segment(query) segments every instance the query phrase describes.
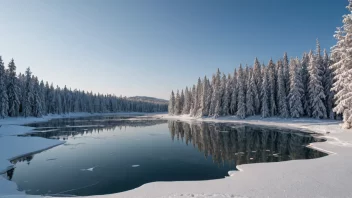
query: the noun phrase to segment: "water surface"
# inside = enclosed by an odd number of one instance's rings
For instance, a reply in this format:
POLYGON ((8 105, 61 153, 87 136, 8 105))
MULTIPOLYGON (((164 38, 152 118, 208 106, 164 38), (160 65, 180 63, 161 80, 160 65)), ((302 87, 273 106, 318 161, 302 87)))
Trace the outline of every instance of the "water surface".
POLYGON ((129 190, 150 182, 159 181, 172 181, 205 180, 223 178, 228 175, 228 170, 236 170, 236 165, 249 163, 272 162, 300 159, 310 159, 324 156, 327 154, 304 147, 308 144, 320 140, 310 134, 292 130, 267 128, 245 125, 197 123, 189 123, 137 117, 122 117, 110 116, 108 117, 98 117, 67 119, 58 119, 47 122, 31 124, 37 130, 25 136, 36 136, 66 140, 64 144, 34 155, 15 160, 16 168, 7 173, 8 178, 17 183, 19 189, 29 194, 40 195, 95 195, 115 193, 129 190))

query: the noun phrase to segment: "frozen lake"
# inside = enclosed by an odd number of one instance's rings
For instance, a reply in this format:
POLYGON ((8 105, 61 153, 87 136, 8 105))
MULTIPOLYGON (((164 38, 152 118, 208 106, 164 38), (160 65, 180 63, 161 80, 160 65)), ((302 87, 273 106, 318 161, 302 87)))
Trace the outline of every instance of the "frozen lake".
POLYGON ((133 189, 149 182, 164 181, 206 180, 224 178, 230 170, 236 170, 236 165, 251 163, 274 162, 299 159, 311 159, 325 156, 327 154, 304 147, 309 143, 321 140, 314 135, 293 130, 262 127, 249 125, 200 123, 191 123, 134 117, 101 116, 95 117, 68 119, 58 119, 47 122, 30 124, 37 129, 27 136, 38 136, 46 138, 65 139, 66 143, 43 152, 12 161, 17 164, 15 169, 8 171, 6 177, 17 183, 19 190, 24 191, 28 194, 65 196, 70 195, 95 195, 115 193, 133 189))

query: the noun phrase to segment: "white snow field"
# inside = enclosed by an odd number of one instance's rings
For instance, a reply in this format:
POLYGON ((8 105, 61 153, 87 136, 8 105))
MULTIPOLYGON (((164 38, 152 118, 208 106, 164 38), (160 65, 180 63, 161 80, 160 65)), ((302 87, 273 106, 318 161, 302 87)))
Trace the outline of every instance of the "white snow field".
MULTIPOLYGON (((120 193, 91 197, 109 197, 126 198, 130 197, 145 198, 182 198, 187 197, 210 198, 231 198, 261 197, 280 198, 290 197, 294 198, 305 197, 309 198, 314 197, 352 197, 352 189, 350 186, 352 179, 352 130, 344 130, 339 126, 342 122, 329 120, 301 119, 284 119, 274 118, 262 119, 259 117, 251 117, 244 120, 240 120, 232 116, 214 119, 210 118, 192 118, 188 116, 169 116, 165 114, 152 115, 156 118, 175 119, 189 122, 194 121, 216 122, 229 123, 244 123, 261 125, 275 127, 282 127, 299 129, 305 131, 311 131, 323 134, 327 141, 323 142, 311 144, 308 146, 331 154, 322 158, 307 160, 298 160, 273 163, 269 163, 247 164, 238 166, 239 171, 230 171, 229 176, 221 179, 202 181, 153 182, 132 190, 120 193)), ((36 138, 26 138, 26 143, 17 144, 17 139, 21 139, 20 137, 10 136, 9 132, 5 133, 2 127, 13 124, 19 124, 50 119, 51 117, 44 118, 16 119, 6 119, 0 121, 3 125, 0 129, 0 169, 4 170, 9 165, 9 161, 5 163, 1 162, 19 155, 32 152, 52 146, 61 142, 36 138), (8 138, 6 146, 3 146, 3 138, 8 138), (34 142, 41 142, 34 147, 29 146, 34 142)), ((0 197, 33 197, 24 194, 16 190, 16 184, 0 177, 0 197)), ((24 133, 32 129, 13 125, 13 133, 24 133)))

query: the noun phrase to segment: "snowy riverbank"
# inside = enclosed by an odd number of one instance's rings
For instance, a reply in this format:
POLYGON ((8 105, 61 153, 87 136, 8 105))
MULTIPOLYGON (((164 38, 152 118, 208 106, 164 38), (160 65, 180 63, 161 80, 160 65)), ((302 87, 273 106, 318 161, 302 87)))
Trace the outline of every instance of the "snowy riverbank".
MULTIPOLYGON (((189 122, 194 121, 237 123, 244 123, 278 127, 285 127, 299 129, 305 131, 313 131, 322 134, 329 141, 318 143, 314 143, 309 146, 330 153, 327 157, 309 160, 300 160, 275 163, 251 164, 240 165, 239 169, 243 171, 229 172, 231 176, 223 179, 204 181, 170 182, 155 182, 146 184, 136 189, 116 194, 97 196, 95 197, 154 197, 164 198, 172 197, 266 197, 352 197, 352 192, 349 182, 352 177, 352 131, 341 130, 339 121, 306 119, 280 119, 276 118, 262 119, 258 117, 254 117, 243 120, 239 120, 234 117, 223 117, 216 119, 209 118, 201 119, 196 119, 185 116, 169 116, 165 114, 154 114, 152 117, 166 119, 175 119, 189 122)), ((62 143, 56 140, 50 140, 42 138, 26 137, 18 137, 12 135, 26 133, 33 129, 29 127, 23 127, 17 125, 33 122, 44 121, 62 116, 49 116, 42 118, 10 118, 0 121, 0 125, 4 125, 0 128, 0 168, 2 170, 11 165, 8 159, 21 155, 50 147, 62 143)), ((16 184, 0 177, 0 197, 4 196, 19 197, 25 196, 23 193, 16 190, 16 184)), ((89 116, 92 114, 71 114, 65 117, 72 117, 89 116)))

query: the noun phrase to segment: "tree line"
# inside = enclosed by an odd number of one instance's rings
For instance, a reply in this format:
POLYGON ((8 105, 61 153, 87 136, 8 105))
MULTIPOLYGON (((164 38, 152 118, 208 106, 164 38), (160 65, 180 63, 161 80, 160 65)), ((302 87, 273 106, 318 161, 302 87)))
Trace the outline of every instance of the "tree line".
POLYGON ((220 116, 235 115, 242 119, 249 116, 260 115, 264 118, 274 116, 285 118, 291 117, 296 118, 304 116, 316 118, 334 118, 333 105, 333 98, 334 94, 331 90, 333 80, 332 78, 331 61, 325 49, 322 55, 318 39, 315 52, 304 53, 302 59, 294 58, 288 59, 287 53, 284 54, 283 58, 275 62, 271 59, 267 66, 256 58, 253 67, 245 66, 240 65, 238 69, 236 68, 233 74, 226 75, 221 73, 219 68, 210 81, 206 76, 202 79, 199 78, 197 84, 191 88, 171 93, 168 110, 170 114, 174 115, 189 114, 194 117, 211 116, 217 117, 220 116))
POLYGON ((54 87, 53 83, 49 84, 47 81, 45 84, 43 80, 39 81, 37 76, 32 75, 30 68, 26 69, 25 74, 16 74, 16 66, 13 58, 10 62, 6 70, 1 56, 0 55, 0 118, 22 116, 26 117, 31 116, 40 117, 49 114, 65 114, 73 112, 103 113, 108 112, 162 112, 167 111, 167 104, 156 102, 147 102, 139 100, 132 100, 122 96, 118 97, 114 95, 89 92, 65 87, 61 88, 58 86, 54 87))
MULTIPOLYGON (((344 122, 343 128, 352 128, 352 31, 352 14, 343 15, 343 26, 338 28, 334 36, 337 40, 337 44, 331 48, 331 53, 329 57, 325 49, 322 56, 318 39, 315 52, 304 53, 302 59, 294 58, 289 59, 286 52, 283 58, 275 62, 271 59, 267 66, 259 63, 258 59, 255 59, 253 67, 240 67, 234 71, 234 75, 228 74, 229 75, 221 74, 219 68, 210 81, 206 76, 202 80, 199 78, 197 84, 190 88, 176 92, 176 94, 172 91, 169 102, 168 112, 172 115, 188 114, 193 117, 212 116, 216 117, 230 115, 235 115, 242 119, 248 116, 259 115, 264 118, 274 116, 285 118, 291 117, 296 118, 300 117, 325 118, 333 119, 342 117, 344 122)), ((349 0, 348 11, 352 12, 352 0, 349 0)))

